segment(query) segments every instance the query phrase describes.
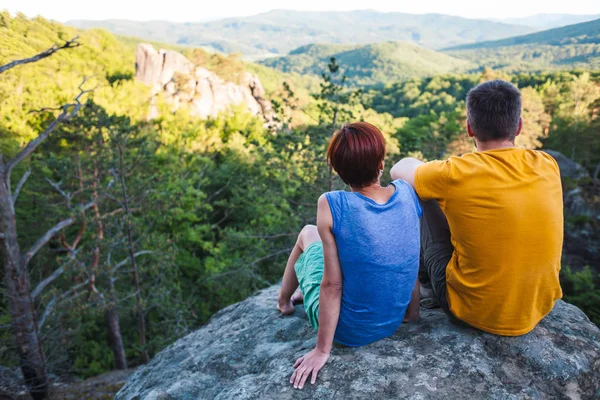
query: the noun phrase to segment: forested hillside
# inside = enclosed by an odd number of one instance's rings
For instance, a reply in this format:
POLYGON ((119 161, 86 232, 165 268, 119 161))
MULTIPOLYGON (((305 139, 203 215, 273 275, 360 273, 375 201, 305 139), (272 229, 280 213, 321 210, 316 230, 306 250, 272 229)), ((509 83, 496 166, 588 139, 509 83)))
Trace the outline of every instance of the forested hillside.
POLYGON ((526 71, 551 68, 556 69, 576 68, 593 69, 600 69, 600 18, 592 21, 567 26, 544 31, 522 36, 518 36, 496 41, 487 41, 448 49, 447 53, 454 56, 471 60, 487 66, 514 71, 526 71))
POLYGON ((538 72, 544 70, 567 70, 576 68, 587 70, 600 70, 600 20, 587 22, 527 35, 496 41, 488 41, 452 48, 442 52, 437 52, 404 42, 393 42, 365 45, 338 45, 314 44, 301 47, 282 57, 265 59, 259 63, 286 72, 294 72, 304 75, 318 75, 326 66, 330 57, 335 57, 341 64, 345 73, 355 85, 381 85, 416 77, 436 76, 440 74, 474 72, 489 67, 513 73, 530 72, 538 72))
MULTIPOLYGON (((283 11, 274 11, 234 22, 212 21, 210 27, 200 24, 186 24, 181 26, 164 22, 100 21, 73 21, 74 25, 84 27, 100 26, 121 34, 131 34, 147 39, 161 40, 186 45, 196 45, 221 53, 240 53, 247 58, 262 59, 259 63, 287 73, 292 72, 305 77, 309 76, 318 77, 333 56, 337 59, 354 86, 367 85, 381 85, 415 77, 425 77, 443 74, 472 72, 488 67, 512 73, 575 69, 600 70, 600 19, 495 41, 487 41, 485 35, 488 30, 501 29, 493 32, 504 32, 499 26, 488 21, 481 24, 476 20, 467 20, 441 15, 410 16, 410 24, 406 23, 407 14, 383 14, 374 12, 356 13, 303 13, 283 11), (219 39, 215 42, 189 39, 206 35, 222 35, 216 26, 225 27, 233 39, 219 39), (180 28, 187 31, 184 41, 173 37, 180 28), (451 33, 458 25, 466 28, 457 33, 461 39, 452 39, 451 33), (469 43, 459 46, 447 46, 451 40, 457 43, 469 43), (436 33, 433 37, 428 29, 436 25, 436 33), (236 34, 247 31, 240 41, 236 34), (338 22, 335 30, 330 29, 334 20, 338 22), (471 32, 479 32, 479 37, 471 36, 471 32), (409 38, 402 29, 412 32, 409 38), (305 27, 315 25, 314 31, 305 27), (293 43, 301 46, 292 49, 293 43), (443 51, 438 50, 442 47, 449 47, 443 51)), ((513 35, 519 33, 519 29, 512 29, 513 35)))
POLYGON ((559 45, 582 44, 591 43, 596 44, 600 43, 600 18, 595 20, 566 26, 526 35, 512 37, 505 39, 493 41, 485 41, 477 43, 455 47, 456 50, 465 49, 490 48, 529 44, 548 45, 559 45))
MULTIPOLYGON (((314 220, 316 198, 331 185, 339 186, 338 179, 331 180, 322 155, 331 131, 334 112, 342 120, 365 118, 377 124, 387 135, 390 156, 398 154, 397 141, 391 137, 399 123, 389 115, 376 113, 357 104, 337 104, 348 97, 336 89, 318 99, 303 97, 312 83, 296 88, 295 77, 257 66, 247 67, 261 76, 282 122, 278 134, 264 127, 264 121, 239 109, 208 120, 193 119, 184 107, 173 113, 170 106, 156 98, 160 116, 147 121, 152 89, 133 80, 135 61, 134 40, 118 38, 104 31, 81 31, 39 18, 31 20, 2 13, 0 22, 1 46, 0 64, 35 54, 79 35, 78 45, 35 63, 16 67, 3 74, 0 83, 0 145, 4 159, 10 159, 28 141, 36 137, 58 114, 56 108, 75 99, 85 76, 83 105, 77 116, 59 126, 38 150, 12 173, 14 185, 25 175, 29 177, 16 202, 20 246, 25 250, 60 221, 72 214, 77 221, 54 237, 33 258, 28 267, 37 313, 37 320, 50 372, 90 376, 112 368, 139 364, 173 340, 206 321, 217 310, 280 278, 281 270, 298 229, 314 220), (95 197, 97 205, 83 214, 76 210, 95 197), (114 346, 117 333, 124 347, 124 353, 114 346), (312 123, 298 127, 303 119, 312 123)), ((1 297, 0 365, 17 365, 7 297, 1 297)), ((240 60, 193 51, 187 56, 232 80, 243 65, 240 60)))
POLYGON ((600 14, 592 15, 561 14, 548 14, 544 13, 542 14, 538 14, 526 17, 516 18, 507 18, 498 20, 505 23, 534 27, 544 30, 591 21, 600 18, 600 14))
POLYGON ((466 72, 477 68, 477 64, 436 52, 408 42, 387 42, 363 46, 351 45, 310 45, 299 48, 291 52, 288 56, 263 60, 261 64, 286 72, 293 72, 303 75, 318 75, 325 70, 331 57, 335 58, 342 67, 342 71, 351 81, 355 85, 373 85, 409 79, 408 78, 433 76, 442 74, 466 72))
MULTIPOLYGON (((61 112, 60 106, 81 99, 79 114, 57 126, 49 137, 14 169, 12 176, 19 243, 22 249, 37 249, 27 265, 36 320, 49 371, 57 375, 88 377, 108 370, 142 364, 171 342, 206 322, 215 312, 279 280, 299 228, 315 221, 316 201, 322 192, 345 187, 325 164, 325 149, 333 131, 347 121, 365 120, 381 128, 387 140, 387 167, 402 156, 415 155, 429 161, 474 150, 465 133, 465 95, 478 82, 496 78, 511 80, 522 90, 525 128, 517 143, 522 147, 558 150, 586 168, 585 177, 565 180, 565 189, 584 204, 585 213, 567 215, 567 237, 561 278, 566 300, 580 306, 596 324, 600 323, 600 223, 598 219, 600 159, 600 74, 592 71, 541 72, 513 75, 489 69, 464 74, 474 65, 406 43, 386 43, 378 45, 307 46, 290 54, 299 64, 279 66, 286 73, 261 65, 249 64, 236 57, 154 43, 154 47, 177 49, 195 64, 219 75, 225 81, 236 82, 246 70, 258 75, 277 116, 277 124, 267 125, 262 118, 235 107, 210 119, 195 118, 185 106, 175 108, 162 93, 135 80, 135 49, 141 40, 116 36, 103 30, 80 30, 40 18, 31 19, 0 13, 0 65, 31 56, 79 36, 74 45, 36 63, 15 66, 0 75, 0 150, 4 161, 11 159, 31 140, 47 129, 61 112), (35 244, 50 229, 66 219, 72 222, 60 228, 39 247, 35 244), (355 60, 372 57, 372 63, 362 67, 355 60), (388 82, 384 87, 363 87, 374 82, 388 82), (154 118, 148 118, 151 106, 158 110, 154 118)), ((0 294, 0 366, 18 366, 5 275, 2 269, 0 294)), ((176 74, 169 83, 174 91, 185 89, 186 80, 176 74)))
POLYGON ((439 14, 428 14, 424 15, 397 13, 384 13, 371 10, 365 10, 345 12, 304 12, 284 10, 274 10, 269 12, 242 18, 232 18, 201 23, 172 23, 164 21, 150 21, 146 22, 117 20, 99 21, 71 21, 67 24, 82 28, 104 28, 114 33, 170 43, 208 48, 225 53, 241 53, 245 56, 253 58, 262 58, 272 55, 283 55, 294 49, 311 43, 340 44, 365 44, 401 40, 414 42, 424 47, 437 49, 467 43, 504 38, 515 35, 533 32, 533 28, 483 20, 475 20, 439 14))

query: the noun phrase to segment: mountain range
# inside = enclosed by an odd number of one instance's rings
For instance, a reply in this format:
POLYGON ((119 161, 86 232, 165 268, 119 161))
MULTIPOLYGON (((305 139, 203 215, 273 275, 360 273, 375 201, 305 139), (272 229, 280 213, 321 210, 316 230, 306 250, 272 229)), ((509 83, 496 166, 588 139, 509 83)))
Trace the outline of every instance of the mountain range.
POLYGON ((164 21, 149 21, 109 20, 99 21, 79 20, 71 21, 66 24, 81 28, 104 28, 114 33, 175 44, 202 47, 224 53, 241 53, 247 58, 255 59, 283 55, 296 48, 313 43, 342 44, 368 44, 391 41, 410 41, 427 48, 436 49, 483 41, 500 39, 536 31, 533 27, 438 14, 424 14, 386 13, 369 10, 342 12, 304 12, 284 10, 275 10, 248 17, 194 23, 175 23, 164 21))
POLYGON ((562 14, 539 14, 520 18, 513 18, 495 19, 495 21, 511 24, 527 26, 539 29, 540 30, 545 30, 594 20, 600 18, 600 14, 588 15, 562 14))
POLYGON ((573 68, 600 69, 600 19, 595 20, 501 40, 487 41, 446 49, 447 54, 496 68, 502 68, 514 71, 523 70, 555 68, 573 68))
POLYGON ((363 45, 315 44, 301 47, 291 52, 287 56, 265 59, 259 63, 266 66, 290 73, 318 75, 327 69, 327 65, 331 57, 335 57, 343 72, 354 85, 375 85, 386 82, 406 80, 415 77, 421 77, 464 72, 478 68, 478 64, 470 61, 453 57, 449 55, 424 48, 410 42, 388 42, 363 45))
MULTIPOLYGON (((537 71, 551 69, 600 69, 600 19, 593 20, 541 31, 531 27, 435 14, 419 15, 370 11, 340 12, 300 12, 279 10, 244 18, 233 18, 211 22, 178 24, 161 21, 140 22, 116 20, 104 21, 71 21, 73 25, 81 27, 103 27, 119 34, 136 36, 148 40, 199 46, 214 52, 230 53, 237 52, 268 67, 305 76, 317 76, 325 70, 331 57, 335 57, 345 73, 355 85, 377 85, 410 78, 452 73, 472 72, 485 66, 512 72, 537 71)), ((589 18, 593 16, 556 15, 540 15, 537 22, 542 25, 589 18)), ((532 23, 528 18, 521 23, 532 23)))

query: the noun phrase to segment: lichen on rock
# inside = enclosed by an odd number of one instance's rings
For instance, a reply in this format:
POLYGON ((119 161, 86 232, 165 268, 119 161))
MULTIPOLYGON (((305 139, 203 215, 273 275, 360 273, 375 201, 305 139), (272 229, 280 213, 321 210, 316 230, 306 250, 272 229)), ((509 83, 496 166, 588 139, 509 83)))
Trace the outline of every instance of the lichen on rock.
POLYGON ((357 399, 361 398, 380 399, 552 399, 591 399, 600 397, 600 330, 575 306, 558 301, 550 314, 529 334, 519 337, 499 337, 475 329, 453 325, 440 310, 421 310, 420 322, 402 325, 393 336, 361 348, 334 347, 330 360, 321 373, 315 385, 307 384, 303 390, 294 389, 289 383, 293 362, 315 346, 316 333, 309 325, 302 307, 298 306, 294 315, 282 318, 275 308, 278 286, 272 286, 245 300, 218 312, 207 325, 183 338, 161 352, 148 364, 137 369, 117 396, 117 400, 200 399, 357 399))

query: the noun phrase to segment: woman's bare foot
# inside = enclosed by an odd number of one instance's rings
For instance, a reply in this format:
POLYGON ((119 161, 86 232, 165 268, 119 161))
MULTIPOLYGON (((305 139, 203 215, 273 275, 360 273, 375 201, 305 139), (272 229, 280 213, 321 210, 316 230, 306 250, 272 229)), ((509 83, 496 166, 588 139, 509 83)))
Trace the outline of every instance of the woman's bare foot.
POLYGON ((411 300, 406 310, 405 315, 403 321, 405 323, 419 320, 420 310, 420 291, 422 287, 418 279, 416 280, 415 286, 411 294, 411 300))
POLYGON ((303 295, 301 291, 297 290, 291 297, 289 300, 278 299, 278 303, 277 308, 283 315, 289 315, 295 312, 295 305, 302 304, 303 302, 303 295))
POLYGON ((404 315, 403 323, 413 322, 414 321, 418 321, 420 317, 419 313, 418 313, 415 315, 411 314, 408 312, 404 315))
POLYGON ((286 302, 287 301, 278 301, 277 309, 281 312, 282 315, 289 315, 293 313, 294 313, 295 309, 294 305, 291 299, 286 302))
POLYGON ((294 305, 303 304, 304 299, 303 294, 300 290, 298 290, 292 295, 291 300, 291 301, 294 305))

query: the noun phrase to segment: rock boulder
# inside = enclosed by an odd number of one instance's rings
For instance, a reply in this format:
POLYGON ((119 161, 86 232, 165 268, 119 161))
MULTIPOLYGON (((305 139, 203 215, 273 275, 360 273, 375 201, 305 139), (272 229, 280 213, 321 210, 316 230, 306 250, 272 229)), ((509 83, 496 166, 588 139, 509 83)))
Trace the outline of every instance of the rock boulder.
MULTIPOLYGON (((240 77, 240 84, 226 81, 213 72, 201 67, 196 66, 180 53, 170 50, 155 50, 153 45, 143 43, 138 45, 136 55, 136 79, 153 87, 155 95, 162 92, 175 110, 184 105, 188 105, 192 114, 202 118, 213 117, 236 106, 243 105, 251 114, 263 116, 267 125, 274 125, 274 113, 270 102, 265 99, 265 92, 259 78, 247 72, 240 77)), ((150 116, 156 115, 156 111, 152 110, 150 116)))
POLYGON ((551 150, 545 150, 545 152, 552 156, 556 160, 559 167, 562 178, 568 178, 572 179, 577 180, 588 177, 589 175, 587 171, 584 167, 570 159, 561 153, 557 151, 551 150))
POLYGON ((314 385, 307 384, 303 390, 295 390, 289 383, 293 362, 316 345, 316 333, 309 325, 302 307, 298 306, 294 315, 282 318, 275 308, 278 286, 273 286, 216 314, 206 326, 183 338, 161 352, 148 364, 139 368, 117 395, 117 400, 218 399, 353 399, 357 398, 382 399, 591 399, 600 397, 600 330, 575 306, 559 301, 552 312, 529 334, 519 337, 499 337, 476 330, 451 324, 440 310, 423 310, 420 322, 403 325, 393 336, 361 348, 334 347, 331 358, 314 385))

